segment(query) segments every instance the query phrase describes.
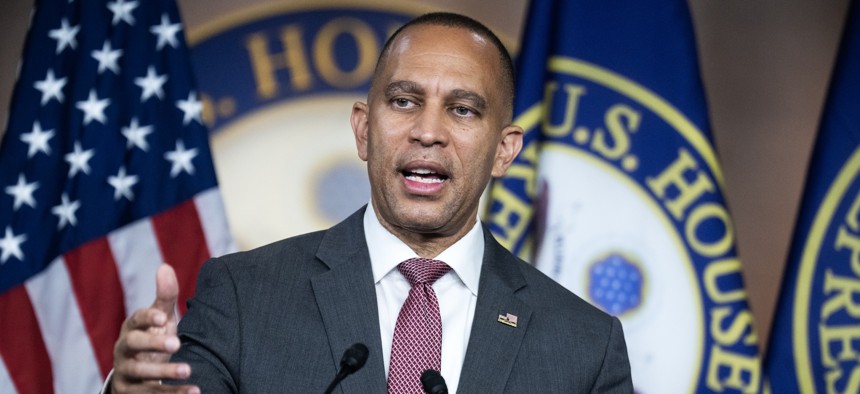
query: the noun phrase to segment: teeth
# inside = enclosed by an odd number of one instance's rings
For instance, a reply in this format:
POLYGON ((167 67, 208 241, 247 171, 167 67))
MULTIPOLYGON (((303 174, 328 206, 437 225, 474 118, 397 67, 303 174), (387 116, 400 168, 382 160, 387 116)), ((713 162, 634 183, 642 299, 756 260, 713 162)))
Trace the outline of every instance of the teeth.
POLYGON ((442 183, 444 180, 440 178, 426 178, 418 176, 406 176, 406 180, 407 179, 411 181, 423 183, 428 184, 442 183))
POLYGON ((431 170, 427 169, 417 169, 409 171, 418 174, 424 175, 431 174, 435 174, 435 172, 431 170))

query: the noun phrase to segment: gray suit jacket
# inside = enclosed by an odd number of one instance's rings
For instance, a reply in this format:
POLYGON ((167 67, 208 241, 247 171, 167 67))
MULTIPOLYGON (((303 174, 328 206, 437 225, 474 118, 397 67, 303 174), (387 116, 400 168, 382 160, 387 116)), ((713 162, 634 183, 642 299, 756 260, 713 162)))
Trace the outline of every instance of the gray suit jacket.
MULTIPOLYGON (((195 297, 188 302, 189 309, 178 326, 182 347, 173 360, 189 362, 192 368, 191 382, 200 386, 203 393, 239 392, 252 393, 322 393, 336 373, 343 351, 355 342, 364 342, 371 351, 366 366, 339 384, 343 393, 385 393, 386 386, 374 283, 364 234, 361 209, 343 222, 327 230, 287 239, 247 252, 230 255, 208 261, 200 271, 195 297)), ((458 388, 459 393, 632 393, 629 363, 620 322, 595 308, 502 248, 485 228, 485 250, 473 325, 458 388), (518 316, 517 328, 497 322, 498 316, 509 313, 518 316)))

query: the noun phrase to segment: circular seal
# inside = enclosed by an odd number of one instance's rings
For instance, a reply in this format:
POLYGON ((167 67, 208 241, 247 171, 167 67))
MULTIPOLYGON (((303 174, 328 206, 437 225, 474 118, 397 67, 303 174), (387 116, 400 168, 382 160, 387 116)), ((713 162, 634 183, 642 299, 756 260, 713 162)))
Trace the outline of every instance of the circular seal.
POLYGON ((539 133, 539 147, 524 154, 539 168, 530 188, 536 194, 535 265, 574 292, 623 320, 637 393, 755 391, 760 385, 756 338, 740 274, 740 263, 735 254, 733 228, 721 194, 722 179, 710 141, 682 112, 650 90, 621 75, 582 60, 559 56, 550 58, 543 99, 514 120, 529 133, 539 133))
POLYGON ((857 378, 860 368, 856 349, 860 336, 860 312, 857 295, 860 290, 860 149, 856 149, 843 164, 818 206, 811 226, 803 245, 794 293, 793 306, 792 338, 798 385, 803 393, 828 392, 857 392, 860 388, 860 382, 857 378))

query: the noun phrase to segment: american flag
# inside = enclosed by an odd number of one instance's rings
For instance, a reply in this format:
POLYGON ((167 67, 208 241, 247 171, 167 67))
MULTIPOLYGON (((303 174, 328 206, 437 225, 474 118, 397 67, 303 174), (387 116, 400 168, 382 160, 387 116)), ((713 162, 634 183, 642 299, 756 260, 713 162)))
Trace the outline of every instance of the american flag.
POLYGON ((184 301, 193 293, 198 268, 207 257, 233 250, 211 159, 207 132, 201 120, 202 102, 193 85, 182 25, 174 0, 37 0, 11 105, 9 122, 0 147, 0 393, 97 392, 112 366, 112 350, 123 320, 133 311, 152 302, 155 292, 155 272, 162 261, 174 266, 180 283, 180 313, 184 312, 184 301))

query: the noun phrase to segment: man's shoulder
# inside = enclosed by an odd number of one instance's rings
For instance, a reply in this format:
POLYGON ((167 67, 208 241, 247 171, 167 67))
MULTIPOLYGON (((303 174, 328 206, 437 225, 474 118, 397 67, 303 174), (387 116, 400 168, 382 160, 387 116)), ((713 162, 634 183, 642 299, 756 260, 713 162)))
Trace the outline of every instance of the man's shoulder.
POLYGON ((276 260, 284 256, 311 256, 315 254, 327 230, 321 230, 290 237, 244 251, 237 252, 223 256, 218 259, 224 263, 232 265, 235 264, 256 264, 260 262, 264 262, 276 260))
POLYGON ((265 262, 313 258, 323 249, 330 248, 342 249, 365 240, 361 220, 365 208, 361 208, 343 221, 329 228, 293 236, 245 251, 226 255, 220 258, 223 262, 231 264, 257 264, 265 262))

